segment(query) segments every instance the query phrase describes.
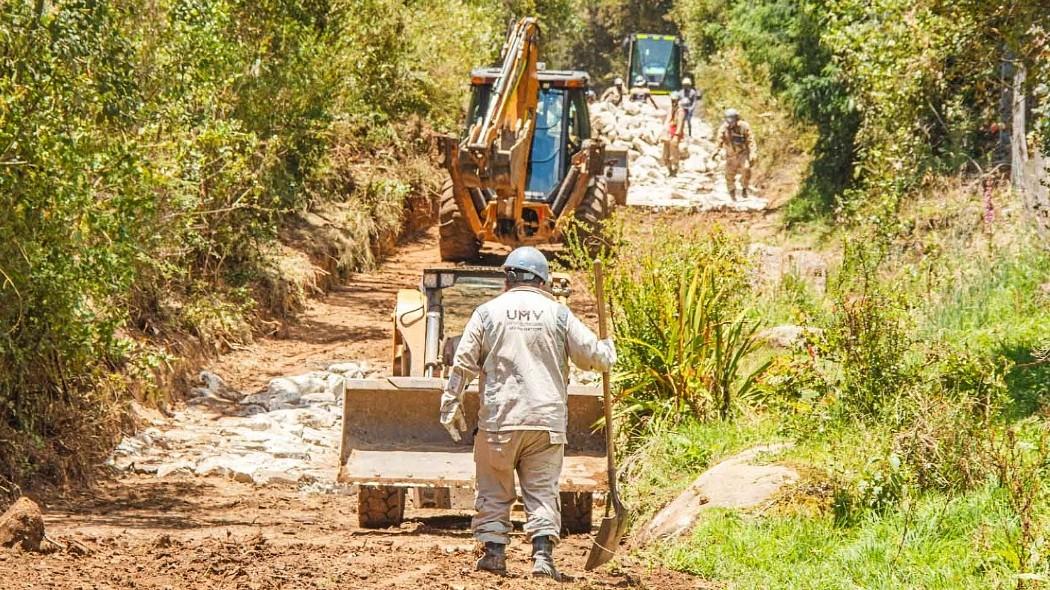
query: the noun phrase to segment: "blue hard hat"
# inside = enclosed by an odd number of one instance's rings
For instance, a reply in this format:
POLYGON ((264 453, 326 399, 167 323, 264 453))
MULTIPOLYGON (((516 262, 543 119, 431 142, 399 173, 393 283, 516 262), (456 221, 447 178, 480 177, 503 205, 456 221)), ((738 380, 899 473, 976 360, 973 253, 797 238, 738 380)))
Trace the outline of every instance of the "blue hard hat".
MULTIPOLYGON (((517 248, 510 253, 503 264, 502 269, 507 272, 514 271, 521 273, 531 274, 537 277, 545 284, 549 283, 549 267, 548 262, 544 254, 534 247, 527 246, 517 248)), ((519 278, 527 280, 531 277, 524 276, 519 278)))

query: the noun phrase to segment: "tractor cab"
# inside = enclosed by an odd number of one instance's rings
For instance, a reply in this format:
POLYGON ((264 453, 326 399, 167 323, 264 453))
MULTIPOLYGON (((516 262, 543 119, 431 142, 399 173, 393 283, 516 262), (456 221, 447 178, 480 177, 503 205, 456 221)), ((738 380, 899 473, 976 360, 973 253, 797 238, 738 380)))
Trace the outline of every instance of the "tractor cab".
MULTIPOLYGON (((583 141, 591 137, 590 122, 586 94, 589 84, 588 74, 580 71, 543 71, 538 72, 540 87, 536 116, 536 123, 528 165, 526 185, 526 199, 531 202, 551 204, 557 195, 558 189, 569 170, 572 156, 581 150, 583 141)), ((500 72, 494 68, 477 69, 472 72, 472 93, 467 122, 468 129, 483 117, 488 107, 493 85, 500 72)))
POLYGON ((681 38, 673 35, 639 34, 630 35, 625 42, 628 49, 628 80, 631 85, 638 76, 643 76, 652 94, 667 94, 681 89, 681 82, 683 75, 683 62, 686 48, 681 38))

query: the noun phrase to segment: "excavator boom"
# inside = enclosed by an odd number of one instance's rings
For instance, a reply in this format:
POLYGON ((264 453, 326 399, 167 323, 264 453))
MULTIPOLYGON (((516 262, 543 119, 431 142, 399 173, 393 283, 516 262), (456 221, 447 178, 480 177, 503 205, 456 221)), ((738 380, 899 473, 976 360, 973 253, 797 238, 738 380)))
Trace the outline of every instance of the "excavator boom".
POLYGON ((498 200, 498 216, 503 219, 520 220, 524 201, 529 157, 535 124, 539 85, 537 71, 539 25, 536 17, 525 17, 517 22, 503 47, 500 74, 493 86, 492 95, 485 116, 472 126, 460 146, 460 163, 465 186, 472 188, 485 188, 494 191, 498 200))

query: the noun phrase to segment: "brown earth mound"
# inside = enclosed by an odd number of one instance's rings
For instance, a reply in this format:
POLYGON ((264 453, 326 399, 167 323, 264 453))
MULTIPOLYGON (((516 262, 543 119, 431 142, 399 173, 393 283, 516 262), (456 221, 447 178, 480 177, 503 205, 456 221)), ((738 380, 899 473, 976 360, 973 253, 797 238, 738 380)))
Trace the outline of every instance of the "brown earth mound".
POLYGON ((7 548, 19 546, 26 551, 39 552, 44 538, 44 524, 42 512, 36 503, 25 497, 20 497, 0 518, 0 546, 7 548))

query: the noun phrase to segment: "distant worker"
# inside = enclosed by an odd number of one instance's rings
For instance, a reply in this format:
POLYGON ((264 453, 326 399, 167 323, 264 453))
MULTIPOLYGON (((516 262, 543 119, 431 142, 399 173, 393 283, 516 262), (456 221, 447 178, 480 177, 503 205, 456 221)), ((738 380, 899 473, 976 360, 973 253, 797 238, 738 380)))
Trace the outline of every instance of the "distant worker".
POLYGON ((479 373, 484 380, 474 447, 477 492, 472 529, 477 540, 484 544, 484 553, 475 566, 479 570, 506 573, 506 549, 512 530, 511 509, 516 499, 515 472, 522 493, 527 519, 524 529, 532 544, 532 575, 560 579, 552 557, 561 529, 559 481, 567 439, 569 360, 583 370, 606 371, 617 361, 612 339, 601 340, 551 294, 549 266, 544 254, 532 247, 521 247, 511 252, 503 265, 506 292, 476 308, 464 330, 442 398, 439 419, 456 442, 467 428, 462 405, 464 390, 479 373))
POLYGON ((585 94, 587 104, 591 104, 595 103, 597 99, 596 94, 593 89, 587 89, 585 94))
POLYGON ((628 92, 626 86, 622 77, 615 78, 613 86, 605 90, 602 94, 600 100, 620 107, 624 97, 628 92))
POLYGON ((677 175, 680 158, 680 144, 684 134, 685 112, 681 105, 681 99, 679 91, 675 91, 670 94, 671 102, 671 107, 665 118, 661 138, 663 150, 663 163, 667 168, 669 175, 673 177, 677 175))
POLYGON ((692 137, 692 126, 691 122, 696 109, 703 97, 703 92, 694 87, 690 77, 684 77, 682 81, 681 104, 685 114, 685 122, 688 135, 692 137))
POLYGON ((725 111, 725 121, 718 130, 717 141, 718 146, 716 153, 721 152, 725 153, 725 176, 730 198, 736 200, 736 176, 740 176, 743 197, 748 198, 751 167, 757 160, 757 147, 750 127, 747 122, 740 120, 739 113, 731 108, 725 111))
POLYGON ((644 76, 638 75, 635 79, 632 88, 630 89, 629 100, 633 102, 639 102, 644 103, 648 101, 654 108, 658 108, 656 103, 647 84, 644 76))

